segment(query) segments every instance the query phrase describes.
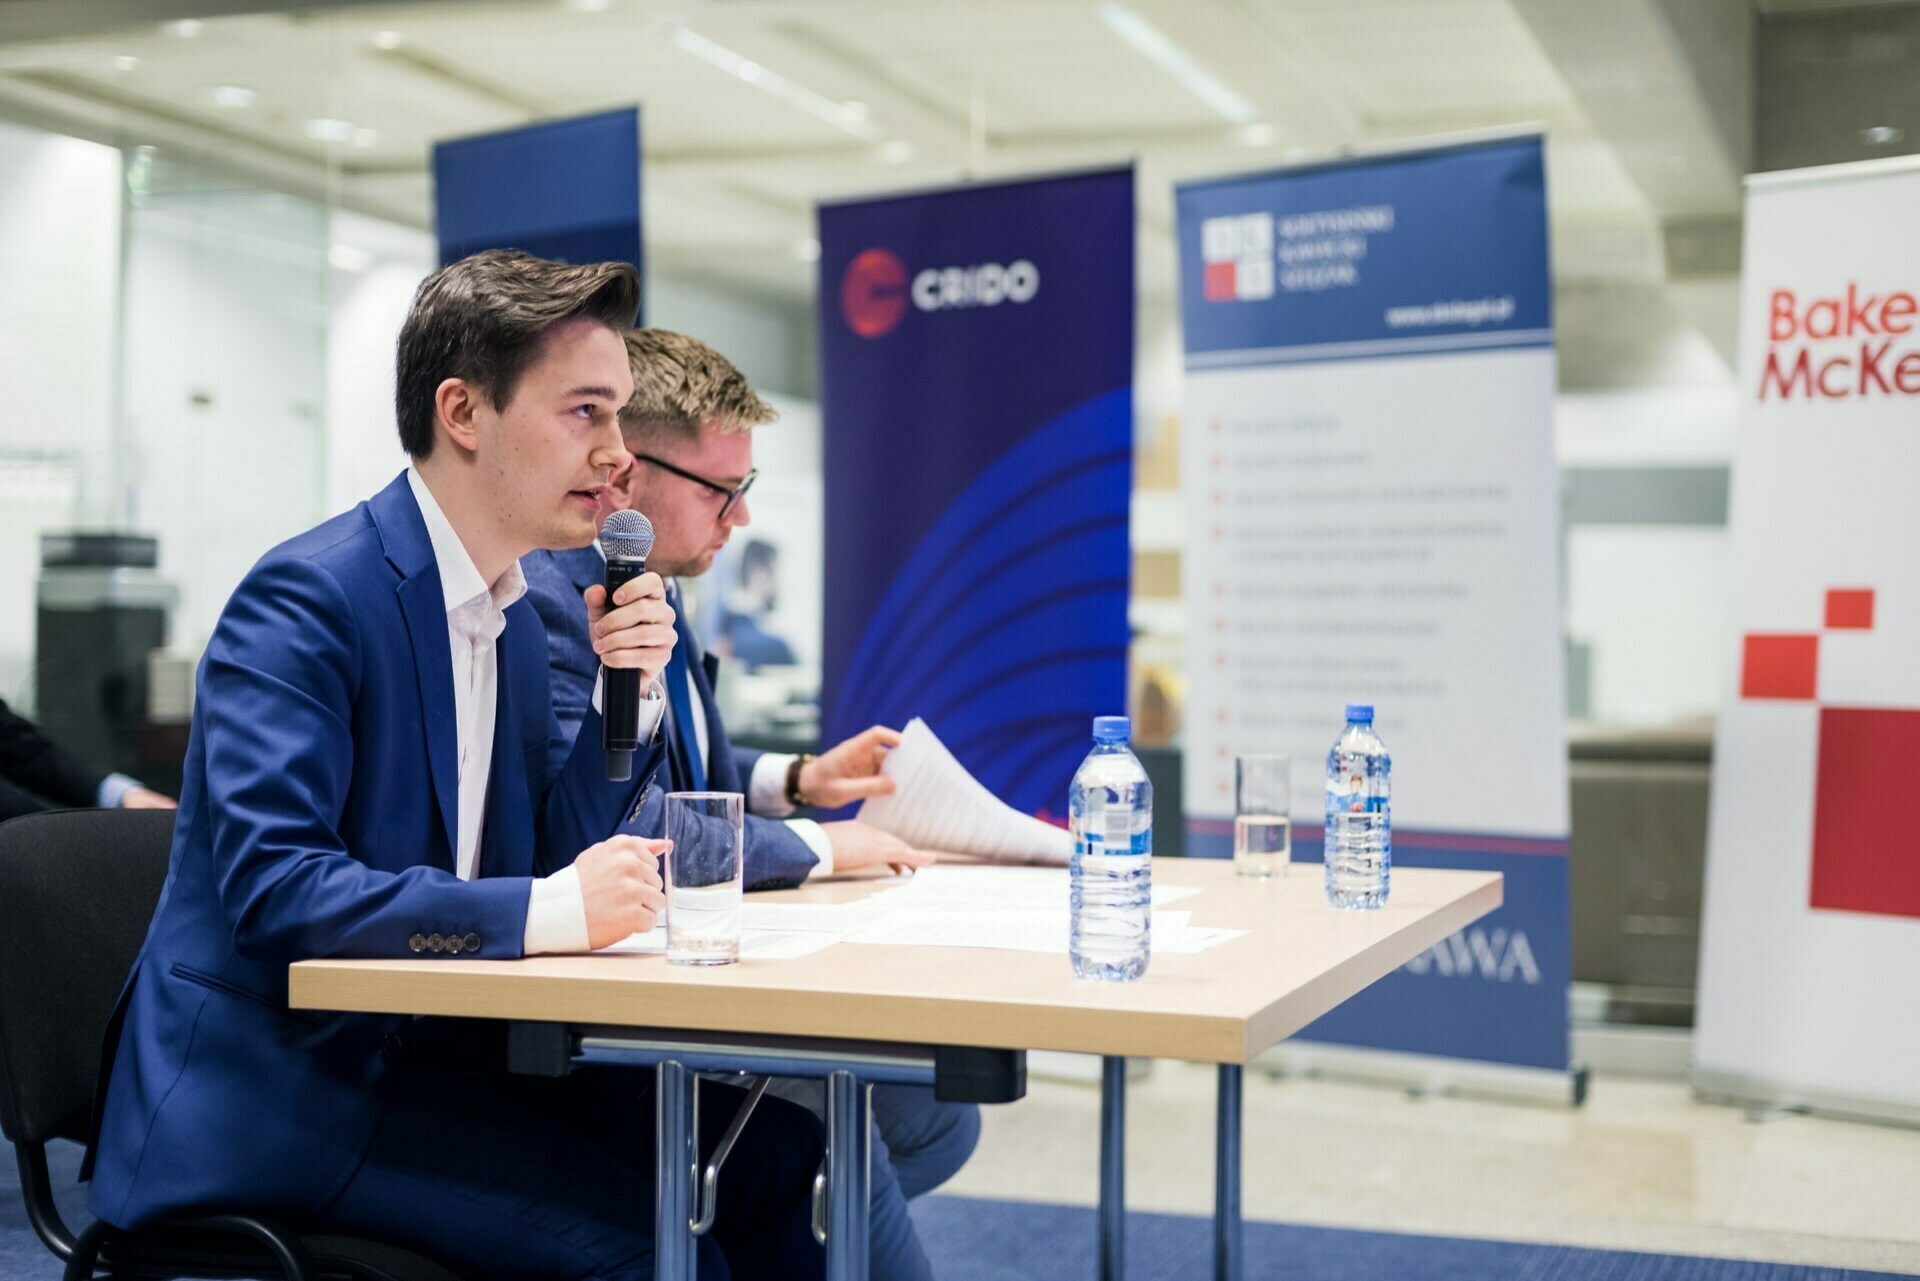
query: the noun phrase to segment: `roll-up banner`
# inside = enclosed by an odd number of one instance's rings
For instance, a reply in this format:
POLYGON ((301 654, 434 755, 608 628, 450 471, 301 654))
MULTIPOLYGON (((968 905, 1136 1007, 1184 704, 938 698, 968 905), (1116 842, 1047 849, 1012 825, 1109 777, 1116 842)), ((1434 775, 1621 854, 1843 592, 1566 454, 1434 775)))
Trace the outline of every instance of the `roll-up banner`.
POLYGON ((1134 200, 1131 168, 826 205, 819 210, 821 359, 826 508, 823 742, 833 743, 876 722, 899 726, 920 715, 982 783, 1019 810, 1061 821, 1072 775, 1089 744, 1091 717, 1126 709, 1134 323, 1134 200))
POLYGON ((1232 848, 1234 755, 1259 751, 1291 754, 1294 860, 1320 859, 1325 763, 1348 702, 1371 702, 1393 762, 1393 860, 1400 865, 1501 871, 1506 905, 1308 1028, 1308 1039, 1549 1069, 1568 1067, 1569 906, 1567 769, 1551 413, 1556 381, 1542 140, 1531 135, 1193 184, 1177 192, 1186 373, 1181 459, 1188 534, 1182 572, 1188 619, 1185 797, 1190 853, 1225 857, 1232 848))
POLYGON ((487 248, 509 248, 568 263, 627 261, 644 270, 642 229, 640 109, 635 107, 436 143, 432 150, 436 228, 442 265, 487 248))
POLYGON ((1914 500, 1920 438, 1920 161, 1906 159, 1757 176, 1749 180, 1741 297, 1739 423, 1732 478, 1728 675, 1715 737, 1694 1082, 1713 1095, 1920 1121, 1920 807, 1913 798, 1920 760, 1920 504, 1914 500))

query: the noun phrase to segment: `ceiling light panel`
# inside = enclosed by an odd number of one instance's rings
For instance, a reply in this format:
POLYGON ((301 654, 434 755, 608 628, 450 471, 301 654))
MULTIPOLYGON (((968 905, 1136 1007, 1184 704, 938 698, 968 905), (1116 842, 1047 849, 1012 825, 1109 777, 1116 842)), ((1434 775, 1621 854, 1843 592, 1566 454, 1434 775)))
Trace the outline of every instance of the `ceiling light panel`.
POLYGON ((678 49, 741 81, 863 141, 870 141, 880 136, 882 129, 871 120, 863 104, 837 101, 794 82, 765 66, 682 26, 674 30, 672 40, 678 49))
POLYGON ((1223 118, 1233 124, 1242 125, 1254 122, 1259 114, 1251 102, 1207 69, 1183 47, 1134 10, 1118 4, 1106 3, 1099 8, 1100 18, 1112 31, 1144 57, 1158 66, 1223 118))

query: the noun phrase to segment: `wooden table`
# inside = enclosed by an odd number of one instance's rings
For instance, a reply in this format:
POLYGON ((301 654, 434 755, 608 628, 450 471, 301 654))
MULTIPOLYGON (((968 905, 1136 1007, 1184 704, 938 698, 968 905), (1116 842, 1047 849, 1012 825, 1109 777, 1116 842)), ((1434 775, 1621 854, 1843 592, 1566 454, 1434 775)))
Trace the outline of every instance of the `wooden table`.
MULTIPOLYGON (((1238 877, 1225 861, 1159 858, 1153 870, 1158 884, 1200 887, 1203 893, 1168 906, 1191 912, 1194 926, 1247 929, 1245 936, 1197 954, 1156 954, 1143 980, 1117 985, 1076 980, 1065 956, 1015 951, 840 944, 802 958, 706 968, 670 966, 658 955, 539 957, 509 962, 432 959, 303 962, 290 969, 290 1002, 296 1008, 509 1020, 523 1069, 562 1071, 569 1061, 598 1060, 652 1067, 658 1075, 660 1281, 692 1277, 692 1240, 673 1226, 697 1219, 690 1073, 706 1069, 823 1077, 827 1081, 829 1158, 824 1176, 829 1277, 859 1281, 866 1277, 867 1085, 879 1081, 955 1086, 967 1064, 992 1075, 993 1051, 1017 1062, 1024 1089, 1024 1051, 1040 1049, 1103 1055, 1101 1213, 1102 1277, 1118 1281, 1123 1220, 1124 1060, 1131 1055, 1219 1064, 1216 1182, 1215 1275, 1233 1281, 1240 1276, 1240 1111, 1243 1064, 1501 903, 1503 879, 1495 873, 1396 868, 1389 905, 1375 912, 1342 912, 1325 904, 1318 866, 1299 865, 1286 877, 1265 882, 1238 877)), ((872 879, 843 879, 754 897, 753 902, 848 903, 880 888, 872 879)))

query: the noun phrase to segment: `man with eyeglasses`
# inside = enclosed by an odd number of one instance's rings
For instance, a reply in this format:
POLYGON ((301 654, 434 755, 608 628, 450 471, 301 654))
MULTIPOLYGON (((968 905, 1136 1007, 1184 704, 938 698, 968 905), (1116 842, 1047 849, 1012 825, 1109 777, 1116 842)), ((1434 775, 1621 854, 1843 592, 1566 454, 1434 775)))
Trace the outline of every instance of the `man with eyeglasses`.
MULTIPOLYGON (((745 877, 748 890, 793 887, 810 877, 871 866, 920 867, 934 858, 858 820, 823 823, 785 819, 801 806, 833 809, 892 791, 893 781, 878 772, 886 751, 900 742, 896 731, 876 725, 816 757, 736 750, 728 739, 712 689, 719 663, 704 652, 686 623, 676 580, 705 574, 735 531, 751 522, 752 430, 778 417, 732 364, 705 343, 670 331, 646 328, 626 335, 635 392, 620 415, 623 439, 634 460, 610 484, 601 512, 631 508, 649 517, 656 539, 647 567, 668 579, 668 601, 676 613, 679 641, 660 680, 666 696, 667 764, 673 790, 735 791, 746 794, 745 877)), ((979 1133, 977 1108, 935 1101, 925 1088, 877 1086, 872 1094, 878 1133, 873 1171, 872 1274, 876 1281, 930 1276, 903 1202, 945 1182, 971 1154, 979 1133)), ((604 561, 596 546, 567 551, 539 551, 522 558, 529 596, 547 627, 552 691, 564 738, 571 739, 589 704, 599 664, 580 609, 583 592, 604 580, 604 561)), ((653 787, 623 832, 664 834, 664 787, 653 787)))

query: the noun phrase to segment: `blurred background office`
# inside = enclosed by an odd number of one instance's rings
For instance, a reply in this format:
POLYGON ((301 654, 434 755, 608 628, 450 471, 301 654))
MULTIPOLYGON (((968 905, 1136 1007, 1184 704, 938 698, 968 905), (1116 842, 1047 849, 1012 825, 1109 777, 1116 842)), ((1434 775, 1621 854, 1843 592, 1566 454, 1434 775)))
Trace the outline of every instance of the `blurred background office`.
MULTIPOLYGON (((1176 182, 1517 125, 1545 128, 1558 362, 1555 423, 1571 782, 1575 1049, 1625 1072, 1679 1079, 1693 1012, 1714 710, 1726 683, 1728 491, 1734 439, 1743 174, 1920 152, 1920 5, 1906 0, 915 0, 598 0, 385 4, 209 0, 6 0, 0 22, 0 696, 96 764, 172 792, 191 706, 191 673, 229 591, 262 550, 371 494, 404 463, 391 423, 392 342, 415 285, 436 263, 429 150, 436 141, 638 103, 643 108, 647 322, 699 336, 734 360, 783 415, 757 434, 753 524, 692 594, 707 646, 737 659, 720 691, 737 738, 783 745, 813 741, 821 661, 823 504, 816 320, 816 203, 849 196, 1133 160, 1138 204, 1131 701, 1139 738, 1175 802, 1189 643, 1182 601, 1181 348, 1172 190, 1176 182)), ((1690 1225, 1769 1217, 1715 1186, 1690 1211, 1632 1197, 1614 1215, 1690 1225)), ((1894 1253, 1830 1251, 1832 1262, 1920 1263, 1920 1230, 1875 1218, 1861 1233, 1894 1253)), ((1825 1138, 1767 1194, 1794 1231, 1790 1188, 1846 1146, 1825 1138)), ((1713 1182, 1704 1158, 1682 1180, 1713 1182)))

